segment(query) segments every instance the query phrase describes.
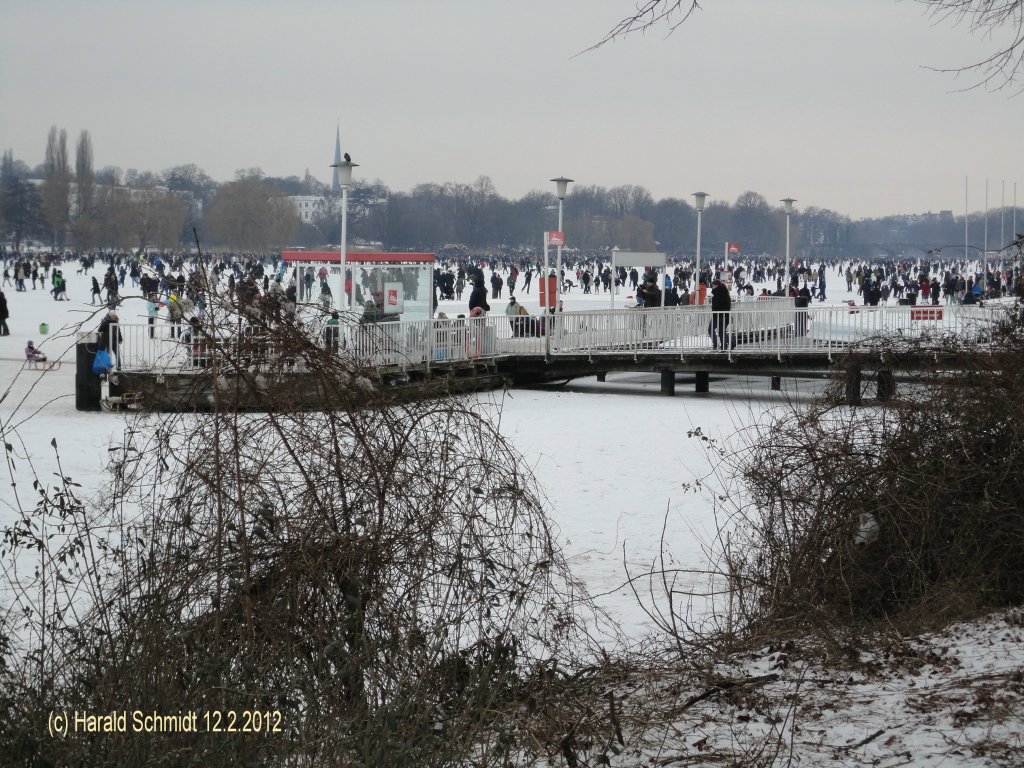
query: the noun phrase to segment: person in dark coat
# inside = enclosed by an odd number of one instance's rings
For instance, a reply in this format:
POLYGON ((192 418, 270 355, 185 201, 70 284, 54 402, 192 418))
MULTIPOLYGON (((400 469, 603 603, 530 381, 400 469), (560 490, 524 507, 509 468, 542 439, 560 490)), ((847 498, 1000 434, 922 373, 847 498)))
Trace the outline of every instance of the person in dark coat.
POLYGON ((10 335, 10 333, 7 322, 9 315, 9 311, 7 299, 3 291, 0 291, 0 336, 10 335))
POLYGON ((110 355, 112 360, 116 362, 116 368, 120 371, 119 344, 123 338, 117 326, 119 319, 116 311, 110 310, 100 323, 97 332, 98 337, 96 344, 97 349, 107 350, 110 355))
POLYGON ((484 312, 490 312, 490 307, 487 301, 487 290, 482 276, 474 281, 472 290, 469 299, 468 307, 471 314, 474 309, 479 308, 484 312))
POLYGON ((731 310, 731 297, 728 289, 720 280, 716 279, 712 281, 711 300, 712 321, 709 329, 714 349, 726 349, 728 336, 727 330, 730 321, 729 314, 731 310))
POLYGON ((662 292, 653 276, 649 279, 645 279, 638 289, 638 293, 642 296, 643 307, 660 307, 662 302, 662 292))

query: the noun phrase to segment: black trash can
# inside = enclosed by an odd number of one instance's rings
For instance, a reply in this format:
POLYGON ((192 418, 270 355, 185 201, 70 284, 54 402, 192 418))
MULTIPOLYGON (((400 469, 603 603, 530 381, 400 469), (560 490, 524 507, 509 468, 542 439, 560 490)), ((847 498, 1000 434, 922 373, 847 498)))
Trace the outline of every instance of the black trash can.
POLYGON ((76 347, 75 404, 78 411, 101 411, 101 378, 92 372, 92 367, 96 354, 96 333, 82 333, 79 337, 76 347))

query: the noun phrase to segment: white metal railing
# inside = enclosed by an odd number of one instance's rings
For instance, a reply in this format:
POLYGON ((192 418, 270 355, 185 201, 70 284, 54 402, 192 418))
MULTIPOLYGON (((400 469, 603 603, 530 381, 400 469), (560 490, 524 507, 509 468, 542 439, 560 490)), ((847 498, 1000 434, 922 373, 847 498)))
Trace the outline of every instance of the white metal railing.
MULTIPOLYGON (((689 355, 714 351, 714 331, 721 326, 725 355, 833 354, 858 341, 880 336, 895 340, 923 340, 959 336, 983 340, 1007 305, 967 306, 823 306, 797 309, 789 299, 735 304, 729 313, 714 313, 706 306, 573 312, 535 317, 492 316, 443 320, 343 324, 338 329, 338 353, 364 364, 377 367, 445 364, 518 355, 552 356, 567 355, 689 355)), ((113 346, 122 370, 192 370, 208 365, 216 352, 213 344, 200 345, 183 337, 189 326, 119 324, 121 342, 113 346)), ((240 340, 218 330, 226 359, 247 367, 286 363, 302 368, 302 360, 291 360, 287 349, 275 349, 269 335, 248 329, 240 340)), ((321 325, 310 330, 322 346, 328 344, 321 325)))

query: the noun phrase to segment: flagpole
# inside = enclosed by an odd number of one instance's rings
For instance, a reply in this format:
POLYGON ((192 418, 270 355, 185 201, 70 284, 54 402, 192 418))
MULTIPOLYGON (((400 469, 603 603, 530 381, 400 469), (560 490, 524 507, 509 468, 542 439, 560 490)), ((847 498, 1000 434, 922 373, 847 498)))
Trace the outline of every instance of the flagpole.
POLYGON ((984 227, 983 228, 983 244, 984 246, 982 264, 982 298, 987 298, 987 265, 988 243, 988 223, 989 197, 988 178, 986 178, 985 187, 984 227))
POLYGON ((969 219, 968 204, 968 177, 965 175, 965 234, 964 241, 965 239, 964 249, 965 269, 968 259, 969 229, 968 217, 969 219))

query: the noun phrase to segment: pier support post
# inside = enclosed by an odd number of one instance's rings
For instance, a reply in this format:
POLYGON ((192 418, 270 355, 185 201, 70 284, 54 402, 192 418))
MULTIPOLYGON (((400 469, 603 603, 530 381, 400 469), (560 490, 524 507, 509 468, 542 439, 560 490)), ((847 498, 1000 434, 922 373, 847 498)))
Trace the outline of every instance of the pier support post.
POLYGON ((847 371, 845 384, 846 396, 846 401, 848 405, 861 405, 861 385, 862 375, 860 369, 847 371))
POLYGON ((698 393, 708 393, 710 390, 710 375, 708 371, 697 371, 696 374, 695 391, 698 393))
POLYGON ((662 395, 675 396, 675 372, 670 370, 660 372, 661 378, 661 391, 662 395))
POLYGON ((892 371, 886 370, 878 371, 877 382, 877 397, 880 402, 887 402, 892 400, 896 393, 896 384, 895 377, 892 371))
POLYGON ((602 382, 602 383, 606 381, 606 372, 598 372, 596 375, 596 379, 598 382, 602 382))
POLYGON ((782 388, 781 383, 781 376, 771 376, 771 391, 781 391, 782 388))

